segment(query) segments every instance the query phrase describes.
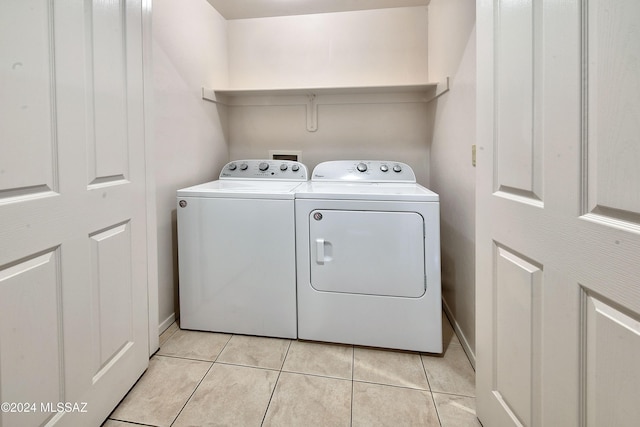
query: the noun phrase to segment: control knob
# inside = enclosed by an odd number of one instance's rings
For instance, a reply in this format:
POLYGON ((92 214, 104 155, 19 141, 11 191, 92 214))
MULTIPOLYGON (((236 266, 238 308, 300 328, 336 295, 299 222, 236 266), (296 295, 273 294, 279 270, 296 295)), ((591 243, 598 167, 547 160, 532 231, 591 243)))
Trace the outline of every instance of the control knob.
POLYGON ((380 170, 383 172, 388 172, 389 169, 387 165, 385 164, 384 164, 380 166, 380 170))
POLYGON ((357 166, 357 170, 361 172, 363 172, 367 171, 367 165, 364 163, 359 163, 357 166))
POLYGON ((259 170, 261 171, 265 171, 269 168, 269 164, 265 162, 263 162, 259 164, 259 170))
POLYGON ((297 172, 299 169, 299 165, 297 164, 293 164, 291 168, 293 170, 291 171, 297 172))
POLYGON ((288 168, 287 164, 283 164, 285 163, 281 164, 280 169, 282 171, 286 171, 288 168))
POLYGON ((236 170, 237 166, 235 163, 231 163, 228 165, 228 169, 232 171, 236 170))
POLYGON ((402 171, 402 167, 400 165, 396 164, 395 166, 394 164, 393 171, 397 173, 398 173, 402 171))

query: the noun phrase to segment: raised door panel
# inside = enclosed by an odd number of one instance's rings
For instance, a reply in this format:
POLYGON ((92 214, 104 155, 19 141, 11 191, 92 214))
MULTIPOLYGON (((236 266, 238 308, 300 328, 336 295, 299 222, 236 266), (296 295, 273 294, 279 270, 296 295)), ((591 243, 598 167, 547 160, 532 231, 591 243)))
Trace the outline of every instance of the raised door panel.
POLYGON ((640 116, 640 29, 637 24, 640 13, 640 3, 635 0, 601 0, 587 2, 588 19, 585 24, 589 49, 585 53, 588 66, 586 73, 587 80, 584 113, 588 118, 588 128, 584 139, 587 170, 584 174, 587 198, 583 208, 585 214, 593 219, 610 220, 640 230, 640 116))
POLYGON ((91 8, 91 17, 87 42, 92 48, 91 62, 86 69, 93 89, 88 93, 91 99, 88 104, 90 113, 88 143, 88 179, 90 185, 104 185, 128 179, 128 142, 127 103, 126 46, 124 40, 124 33, 126 5, 118 0, 94 2, 91 8))
POLYGON ((585 401, 581 408, 585 411, 582 415, 586 426, 593 427, 606 425, 617 426, 629 426, 636 425, 640 419, 640 405, 638 405, 638 386, 640 382, 640 366, 637 361, 640 354, 640 315, 631 314, 614 303, 609 302, 586 292, 583 299, 586 320, 582 325, 584 341, 583 352, 584 379, 582 383, 585 401))
POLYGON ((542 144, 534 128, 536 107, 539 103, 534 92, 535 66, 536 53, 533 40, 535 33, 535 10, 533 0, 515 2, 499 1, 497 5, 494 31, 496 35, 494 48, 496 55, 495 61, 496 73, 499 77, 495 83, 495 175, 494 190, 508 197, 538 203, 542 200, 542 144))
POLYGON ((2 317, 0 324, 0 401, 3 405, 0 415, 0 426, 24 426, 44 424, 54 413, 41 405, 63 401, 62 367, 61 358, 62 350, 59 346, 62 340, 61 329, 62 315, 60 270, 59 263, 60 252, 58 248, 50 250, 21 259, 0 268, 0 313, 2 317), (18 406, 5 408, 5 402, 18 406))
POLYGON ((0 55, 0 142, 0 202, 52 192, 57 190, 56 166, 57 150, 53 106, 55 99, 53 80, 55 70, 52 63, 52 22, 51 6, 49 2, 32 0, 18 1, 0 1, 0 55), (30 25, 22 24, 26 19, 30 25))
POLYGON ((93 295, 93 322, 94 328, 93 335, 96 341, 94 363, 94 370, 96 376, 100 376, 109 363, 132 344, 133 339, 132 310, 132 300, 131 239, 130 224, 126 223, 103 230, 90 236, 93 295))
POLYGON ((493 392, 497 399, 504 407, 505 412, 511 414, 514 420, 528 426, 535 425, 534 419, 539 401, 538 394, 540 390, 538 381, 540 369, 539 358, 540 358, 541 292, 543 276, 541 267, 506 248, 497 246, 495 250, 495 263, 494 290, 495 312, 494 319, 495 353, 494 357, 496 368, 493 381, 493 392))

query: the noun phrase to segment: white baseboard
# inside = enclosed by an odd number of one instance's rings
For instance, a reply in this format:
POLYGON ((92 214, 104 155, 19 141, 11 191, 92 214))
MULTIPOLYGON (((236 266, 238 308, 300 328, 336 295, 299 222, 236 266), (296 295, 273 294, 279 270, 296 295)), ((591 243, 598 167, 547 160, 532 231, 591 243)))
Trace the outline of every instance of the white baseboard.
POLYGON ((467 339, 456 320, 452 312, 444 299, 442 301, 444 310, 447 317, 450 321, 454 330, 454 331, 458 338, 475 371, 476 359, 475 354, 471 348, 467 339))
POLYGON ((175 313, 173 313, 158 325, 158 336, 162 334, 165 330, 171 326, 175 320, 175 313))

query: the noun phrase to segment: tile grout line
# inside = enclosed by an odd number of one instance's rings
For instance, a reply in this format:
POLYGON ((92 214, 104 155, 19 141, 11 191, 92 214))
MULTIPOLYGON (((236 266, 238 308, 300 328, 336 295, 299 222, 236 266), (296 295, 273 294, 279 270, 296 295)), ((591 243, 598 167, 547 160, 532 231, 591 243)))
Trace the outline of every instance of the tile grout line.
POLYGON ((204 379, 208 374, 212 368, 215 362, 211 362, 211 365, 207 370, 196 386, 193 391, 189 396, 184 404, 178 413, 172 421, 171 420, 170 426, 171 426, 176 422, 180 415, 191 399, 204 379))
POLYGON ((355 380, 354 382, 355 372, 355 346, 352 345, 351 348, 352 348, 351 379, 351 406, 350 404, 351 411, 350 422, 350 426, 353 426, 353 417, 354 395, 354 388, 355 380))
POLYGON ((444 395, 460 397, 467 398, 475 399, 477 397, 464 394, 450 392, 444 391, 434 391, 436 392, 431 392, 437 394, 444 395))
POLYGON ((265 411, 260 425, 262 426, 266 420, 266 416, 268 412, 270 406, 277 387, 280 377, 282 373, 282 369, 286 360, 292 344, 293 340, 289 339, 289 345, 286 352, 279 370, 277 378, 270 396, 269 401, 265 409, 265 411))
POLYGON ((115 418, 108 418, 104 421, 105 423, 110 420, 121 422, 127 425, 129 424, 137 426, 152 427, 160 427, 158 426, 153 424, 149 424, 131 421, 117 419, 115 418))
POLYGON ((430 393, 432 391, 430 389, 426 389, 413 387, 394 384, 389 384, 372 381, 358 380, 354 380, 352 382, 357 383, 355 382, 362 384, 370 384, 375 385, 400 389, 410 390, 417 391, 426 392, 430 393))
POLYGON ((424 362, 423 354, 420 354, 420 359, 427 382, 429 389, 429 393, 435 410, 439 425, 442 427, 442 422, 436 402, 433 393, 432 387, 429 380, 429 376, 426 369, 424 362))
MULTIPOLYGON (((211 364, 192 392, 189 396, 184 404, 178 413, 175 417, 170 424, 171 427, 177 420, 197 390, 204 380, 204 379, 210 372, 219 356, 224 350, 233 336, 232 334, 213 361, 207 361, 211 363, 211 364)), ((186 359, 189 360, 194 360, 192 359, 186 359)))
POLYGON ((168 337, 163 340, 161 340, 162 336, 163 335, 168 332, 168 331, 176 322, 174 321, 168 328, 159 335, 158 340, 159 338, 158 349, 152 354, 157 354, 165 343, 172 338, 175 333, 180 330, 179 326, 177 325, 176 324, 176 328, 168 337))
POLYGON ((176 329, 164 340, 164 344, 165 343, 174 335, 180 330, 181 330, 180 326, 174 321, 163 333, 167 331, 173 324, 176 324, 176 329))
POLYGON ((353 381, 352 379, 348 378, 335 376, 331 376, 327 374, 321 374, 305 372, 297 371, 282 370, 282 372, 288 373, 296 375, 302 375, 320 378, 332 379, 336 380, 347 381, 353 381))
MULTIPOLYGON (((340 381, 345 381, 353 383, 371 384, 383 386, 388 387, 404 389, 410 390, 430 392, 428 389, 415 388, 407 386, 387 384, 377 382, 360 380, 355 380, 347 378, 341 377, 334 377, 330 376, 311 373, 300 372, 292 371, 280 371, 288 374, 297 375, 318 378, 340 381)), ((265 368, 253 367, 249 366, 239 365, 232 365, 237 366, 257 369, 261 369, 268 370, 265 368)), ((218 362, 222 365, 224 363, 218 362)), ((469 397, 465 396, 459 395, 463 397, 469 397)))
MULTIPOLYGON (((157 353, 153 356, 169 358, 175 359, 192 361, 210 363, 215 363, 215 358, 214 360, 208 359, 195 358, 191 357, 172 355, 162 354, 157 354, 157 353)), ((224 362, 220 362, 218 363, 222 363, 224 362)), ((217 360, 217 355, 216 358, 217 360)))
POLYGON ((248 365, 244 364, 228 362, 224 361, 216 361, 215 363, 221 365, 238 367, 262 370, 279 372, 283 371, 281 369, 265 367, 261 366, 248 365))

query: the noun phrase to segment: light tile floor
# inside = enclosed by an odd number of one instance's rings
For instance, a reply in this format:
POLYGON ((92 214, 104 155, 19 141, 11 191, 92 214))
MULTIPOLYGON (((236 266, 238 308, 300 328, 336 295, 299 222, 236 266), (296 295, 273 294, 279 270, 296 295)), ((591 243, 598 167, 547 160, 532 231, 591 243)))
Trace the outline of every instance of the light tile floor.
POLYGON ((180 330, 175 323, 160 337, 161 349, 151 358, 149 368, 110 416, 102 427, 163 426, 437 426, 449 427, 481 426, 475 416, 475 373, 448 321, 443 317, 445 352, 444 356, 324 343, 180 330))

